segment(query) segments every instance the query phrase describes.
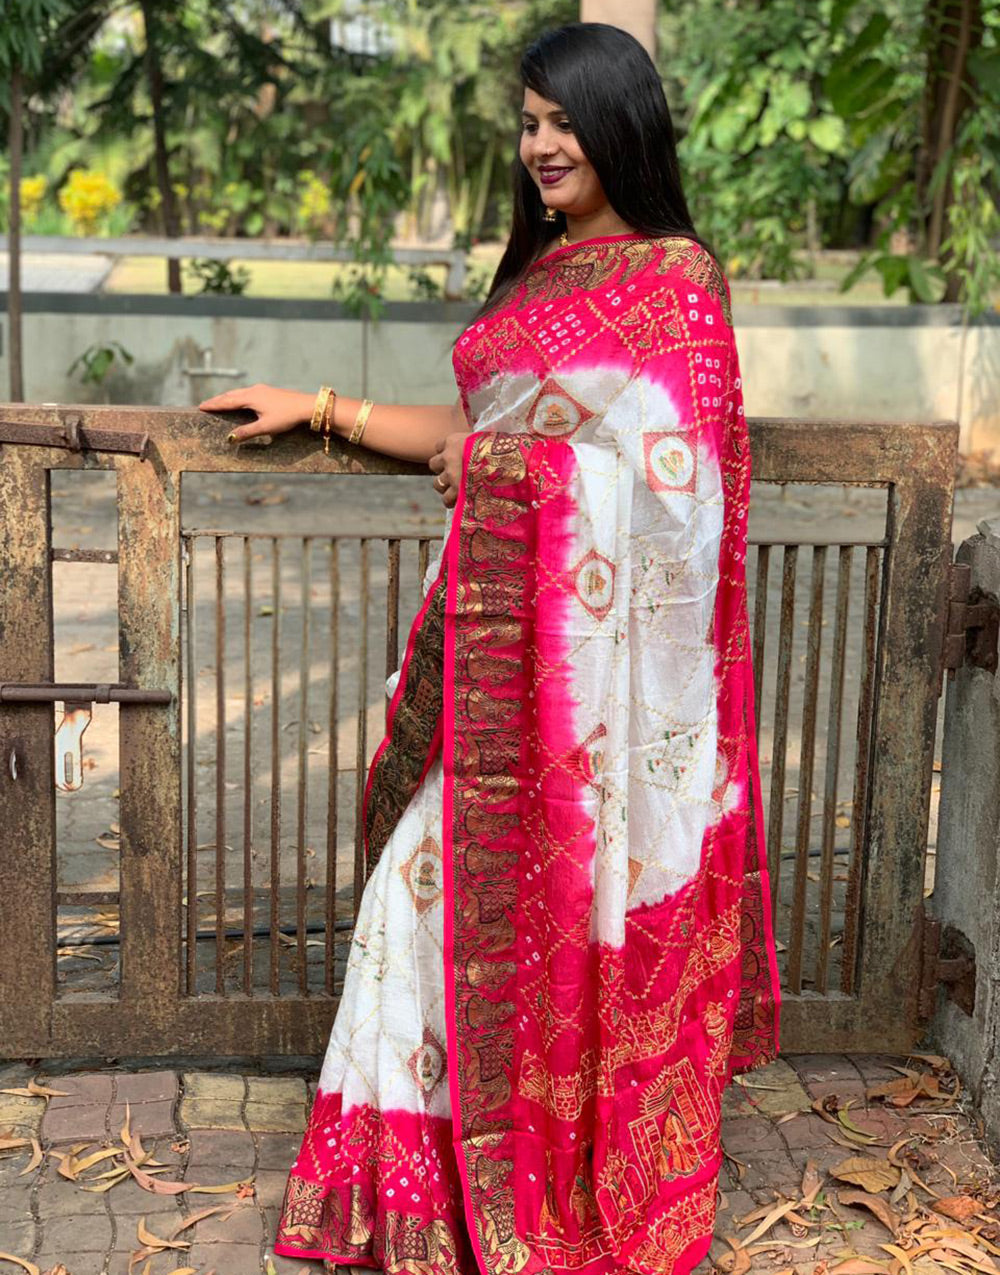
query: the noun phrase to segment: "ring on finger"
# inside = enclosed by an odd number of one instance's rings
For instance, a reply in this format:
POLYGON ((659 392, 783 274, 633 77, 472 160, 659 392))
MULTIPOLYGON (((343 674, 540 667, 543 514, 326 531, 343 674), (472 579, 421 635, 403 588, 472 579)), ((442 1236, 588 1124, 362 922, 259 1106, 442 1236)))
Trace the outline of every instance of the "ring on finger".
POLYGON ((448 483, 442 481, 443 476, 439 476, 434 481, 434 485, 437 490, 442 492, 447 489, 448 483))

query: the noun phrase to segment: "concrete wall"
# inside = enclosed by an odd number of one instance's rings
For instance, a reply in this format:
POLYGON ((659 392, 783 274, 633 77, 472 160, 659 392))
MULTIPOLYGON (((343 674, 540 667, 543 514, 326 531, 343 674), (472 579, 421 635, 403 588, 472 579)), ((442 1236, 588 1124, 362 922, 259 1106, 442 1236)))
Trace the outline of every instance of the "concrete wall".
MULTIPOLYGON (((936 1047, 953 1062, 982 1115, 993 1154, 1000 1154, 1000 977, 1000 735, 1000 676, 977 667, 959 668, 946 686, 941 786, 934 890, 930 900, 932 914, 942 922, 942 956, 955 955, 944 947, 948 926, 970 943, 975 952, 976 982, 974 1006, 971 1016, 942 991, 938 992, 937 1008, 929 1030, 936 1047)), ((995 599, 1000 595, 1000 516, 978 523, 979 534, 961 543, 955 559, 971 564, 973 584, 995 599)))
MULTIPOLYGON (((26 397, 31 401, 82 402, 101 398, 66 373, 70 363, 88 344, 117 339, 136 357, 134 365, 108 378, 110 402, 193 404, 226 388, 261 381, 306 391, 330 382, 346 393, 399 402, 453 402, 456 393, 450 364, 451 342, 474 312, 468 303, 391 303, 376 326, 351 319, 336 302, 214 297, 36 294, 25 297, 26 397), (241 369, 236 379, 185 375, 184 368, 201 367, 204 349, 215 366, 241 369)), ((957 306, 791 307, 736 304, 735 316, 748 414, 851 419, 960 419, 962 452, 1000 446, 1000 314, 991 314, 964 330, 957 306)), ((8 393, 6 317, 0 353, 0 400, 8 393)))

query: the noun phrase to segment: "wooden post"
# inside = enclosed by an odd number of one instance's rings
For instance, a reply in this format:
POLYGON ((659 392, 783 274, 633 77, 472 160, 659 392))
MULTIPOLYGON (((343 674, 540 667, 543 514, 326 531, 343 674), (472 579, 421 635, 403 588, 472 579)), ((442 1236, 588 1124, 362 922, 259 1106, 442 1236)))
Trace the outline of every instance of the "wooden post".
POLYGON ((656 22, 657 0, 580 0, 580 20, 586 22, 602 22, 617 26, 633 35, 644 46, 651 58, 655 59, 656 43, 656 22))

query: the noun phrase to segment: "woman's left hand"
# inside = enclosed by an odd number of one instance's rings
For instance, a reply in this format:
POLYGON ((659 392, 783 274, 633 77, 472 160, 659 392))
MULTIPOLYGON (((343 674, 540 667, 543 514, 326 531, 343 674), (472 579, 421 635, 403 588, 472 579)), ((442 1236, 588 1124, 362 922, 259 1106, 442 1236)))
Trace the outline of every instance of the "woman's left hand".
POLYGON ((434 487, 446 507, 451 508, 456 504, 462 472, 462 461, 464 444, 468 436, 468 431, 451 433, 437 443, 435 453, 428 461, 429 468, 439 476, 434 479, 434 487))

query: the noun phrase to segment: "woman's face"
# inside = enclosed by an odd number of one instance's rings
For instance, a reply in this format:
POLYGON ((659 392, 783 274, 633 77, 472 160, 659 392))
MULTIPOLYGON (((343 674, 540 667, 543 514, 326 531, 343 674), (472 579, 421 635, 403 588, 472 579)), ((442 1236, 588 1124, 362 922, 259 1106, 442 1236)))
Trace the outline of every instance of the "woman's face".
POLYGON ((529 88, 525 88, 522 112, 522 128, 519 151, 520 158, 538 187, 544 204, 572 216, 579 217, 592 215, 607 206, 608 201, 595 171, 585 156, 573 133, 568 116, 558 103, 546 100, 529 88))

